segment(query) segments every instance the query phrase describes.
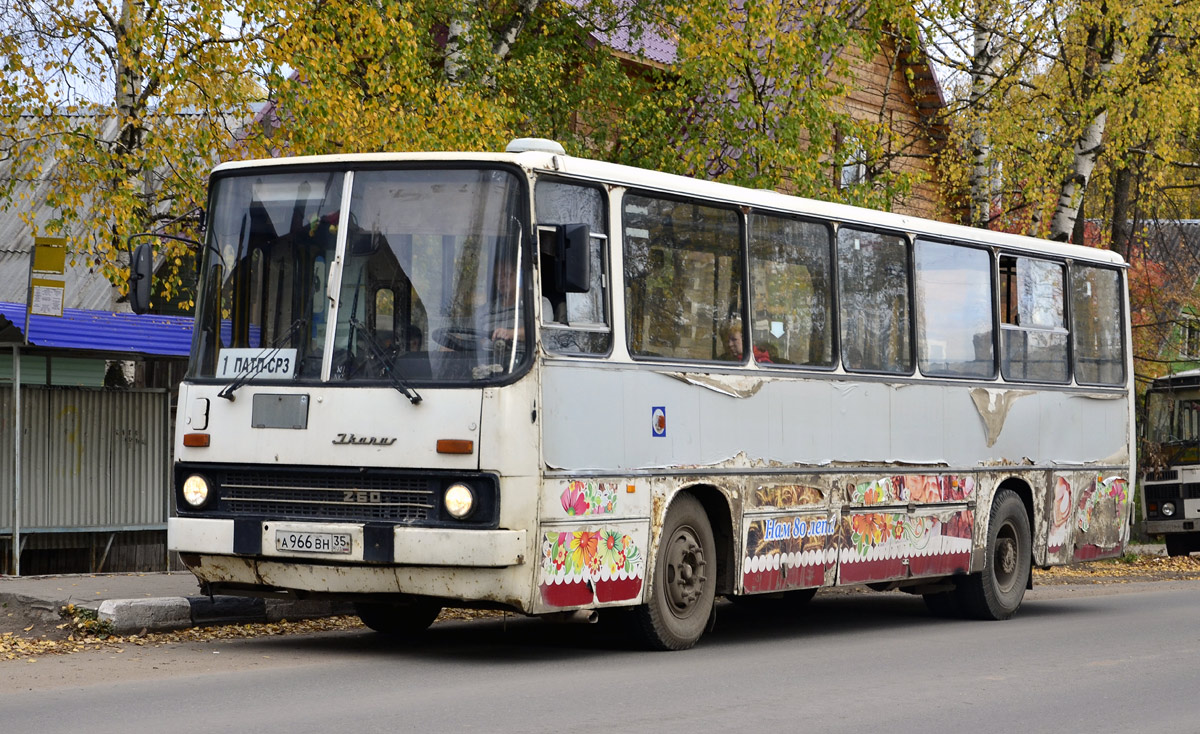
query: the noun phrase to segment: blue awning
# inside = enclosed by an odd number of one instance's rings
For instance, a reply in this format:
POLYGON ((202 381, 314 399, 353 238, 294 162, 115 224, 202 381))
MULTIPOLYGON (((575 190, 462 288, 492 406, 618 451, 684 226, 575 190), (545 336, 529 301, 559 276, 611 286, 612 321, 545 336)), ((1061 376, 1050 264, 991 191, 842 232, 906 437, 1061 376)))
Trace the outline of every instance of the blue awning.
MULTIPOLYGON (((67 308, 62 317, 32 315, 30 321, 28 341, 32 346, 164 356, 187 356, 190 349, 193 321, 191 317, 106 312, 67 308)), ((25 305, 0 302, 0 315, 13 325, 8 331, 16 330, 19 335, 25 324, 25 305)))

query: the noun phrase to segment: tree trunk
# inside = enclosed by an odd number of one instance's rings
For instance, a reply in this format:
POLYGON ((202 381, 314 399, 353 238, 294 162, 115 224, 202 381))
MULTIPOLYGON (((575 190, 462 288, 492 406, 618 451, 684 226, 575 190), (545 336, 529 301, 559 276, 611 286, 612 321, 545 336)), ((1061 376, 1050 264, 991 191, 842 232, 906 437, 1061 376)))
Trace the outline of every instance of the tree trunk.
POLYGON ((991 144, 986 129, 986 119, 990 110, 990 100, 989 87, 994 83, 996 54, 994 46, 997 40, 987 23, 980 18, 976 22, 974 30, 974 52, 971 63, 971 83, 968 106, 975 112, 975 120, 969 139, 970 151, 973 161, 968 185, 970 198, 970 225, 977 227, 986 227, 991 220, 992 198, 991 144))
POLYGON ((1131 168, 1128 164, 1116 168, 1112 175, 1112 196, 1113 200, 1110 236, 1110 249, 1119 254, 1128 261, 1129 257, 1129 241, 1130 237, 1129 220, 1133 174, 1131 168))
MULTIPOLYGON (((1050 236, 1053 240, 1067 241, 1074 231, 1084 193, 1103 147, 1108 111, 1102 105, 1092 109, 1090 118, 1077 137, 1073 146, 1073 161, 1070 169, 1063 178, 1059 191, 1058 203, 1051 219, 1050 236)), ((1100 43, 1098 62, 1086 64, 1083 75, 1086 83, 1080 105, 1085 109, 1089 108, 1090 97, 1098 94, 1115 67, 1124 62, 1125 50, 1119 35, 1120 29, 1115 23, 1109 23, 1107 28, 1093 26, 1088 31, 1089 48, 1100 43)))

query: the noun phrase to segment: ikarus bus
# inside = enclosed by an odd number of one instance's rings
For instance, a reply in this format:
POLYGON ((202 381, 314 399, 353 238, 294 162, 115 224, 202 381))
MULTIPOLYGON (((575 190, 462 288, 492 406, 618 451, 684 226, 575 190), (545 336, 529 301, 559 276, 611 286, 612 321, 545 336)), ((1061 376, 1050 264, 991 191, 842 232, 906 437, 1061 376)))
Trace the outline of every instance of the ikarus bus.
MULTIPOLYGON (((324 156, 223 163, 212 174, 190 367, 179 394, 169 545, 211 593, 334 598, 354 602, 366 626, 395 635, 417 635, 445 606, 494 607, 532 615, 588 615, 622 607, 651 647, 676 650, 694 645, 712 621, 716 597, 806 602, 821 586, 862 585, 921 594, 935 613, 1004 620, 1018 610, 1035 567, 1116 556, 1127 542, 1134 452, 1127 290, 1123 262, 1113 253, 820 202, 567 156, 554 142, 526 139, 497 154, 422 153, 324 156)), ((143 306, 150 263, 143 251, 134 269, 136 303, 143 306)))

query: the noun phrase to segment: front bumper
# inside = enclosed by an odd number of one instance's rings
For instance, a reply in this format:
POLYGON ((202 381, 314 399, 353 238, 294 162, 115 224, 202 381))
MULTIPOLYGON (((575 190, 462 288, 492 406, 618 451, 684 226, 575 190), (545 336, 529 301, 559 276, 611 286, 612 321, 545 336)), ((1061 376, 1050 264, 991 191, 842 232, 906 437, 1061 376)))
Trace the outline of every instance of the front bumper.
POLYGON ((175 517, 168 520, 168 549, 174 551, 201 555, 246 556, 281 562, 292 560, 307 562, 394 564, 416 566, 500 568, 524 564, 527 548, 526 531, 396 527, 390 529, 391 550, 381 557, 368 546, 368 536, 378 534, 378 529, 369 530, 362 523, 296 522, 255 522, 248 528, 246 522, 231 520, 175 517), (279 530, 332 534, 348 534, 351 539, 350 553, 341 554, 319 553, 276 549, 275 534, 279 530), (245 553, 246 549, 256 547, 253 553, 245 553))
POLYGON ((1143 523, 1144 532, 1149 535, 1184 533, 1195 532, 1200 529, 1200 521, 1180 518, 1172 520, 1145 520, 1143 523))

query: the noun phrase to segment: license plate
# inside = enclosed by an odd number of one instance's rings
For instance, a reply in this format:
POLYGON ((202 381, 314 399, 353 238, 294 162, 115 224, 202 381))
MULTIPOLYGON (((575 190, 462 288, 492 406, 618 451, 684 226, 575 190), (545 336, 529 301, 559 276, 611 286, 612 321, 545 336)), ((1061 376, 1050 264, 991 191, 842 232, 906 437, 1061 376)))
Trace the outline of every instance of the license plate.
POLYGON ((276 530, 276 549, 280 551, 295 551, 311 553, 334 554, 350 554, 352 549, 352 542, 351 535, 347 533, 317 533, 276 530))

